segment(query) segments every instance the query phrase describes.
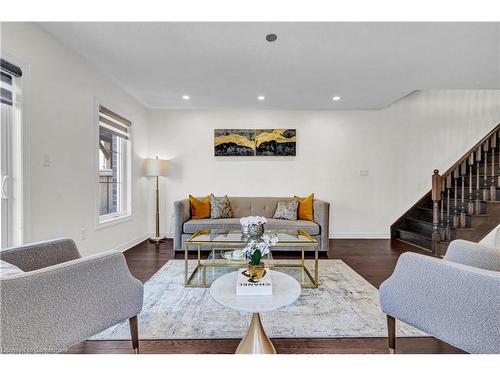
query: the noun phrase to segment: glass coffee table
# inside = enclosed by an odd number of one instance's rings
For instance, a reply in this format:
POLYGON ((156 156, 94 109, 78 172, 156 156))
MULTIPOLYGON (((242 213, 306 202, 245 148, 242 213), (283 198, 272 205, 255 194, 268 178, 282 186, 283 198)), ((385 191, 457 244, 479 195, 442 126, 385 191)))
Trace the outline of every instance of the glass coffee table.
MULTIPOLYGON (((224 274, 246 267, 248 260, 236 251, 245 247, 249 240, 238 230, 223 231, 219 230, 199 230, 186 241, 184 246, 185 260, 185 287, 210 287, 211 283, 224 274), (188 254, 193 251, 198 252, 194 267, 190 265, 188 254), (211 251, 206 259, 202 259, 201 251, 211 251)), ((319 270, 318 265, 318 254, 319 246, 316 240, 306 232, 302 230, 290 231, 265 230, 265 234, 278 236, 279 241, 263 259, 266 267, 283 272, 295 278, 303 288, 317 288, 319 284, 318 277, 319 270), (301 252, 301 258, 296 260, 277 260, 273 258, 272 253, 284 248, 293 250, 295 249, 301 252), (314 259, 311 265, 305 258, 306 252, 314 252, 314 259), (312 265, 314 269, 310 270, 312 265)))

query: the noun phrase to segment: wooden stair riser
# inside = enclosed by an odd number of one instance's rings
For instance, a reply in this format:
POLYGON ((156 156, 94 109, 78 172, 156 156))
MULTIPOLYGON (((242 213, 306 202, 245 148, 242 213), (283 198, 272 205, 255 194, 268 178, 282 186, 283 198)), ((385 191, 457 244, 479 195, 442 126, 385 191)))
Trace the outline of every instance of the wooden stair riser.
POLYGON ((398 230, 399 234, 399 238, 403 240, 404 241, 408 242, 425 249, 430 250, 432 249, 432 240, 429 238, 424 238, 413 233, 406 231, 402 230, 398 230))

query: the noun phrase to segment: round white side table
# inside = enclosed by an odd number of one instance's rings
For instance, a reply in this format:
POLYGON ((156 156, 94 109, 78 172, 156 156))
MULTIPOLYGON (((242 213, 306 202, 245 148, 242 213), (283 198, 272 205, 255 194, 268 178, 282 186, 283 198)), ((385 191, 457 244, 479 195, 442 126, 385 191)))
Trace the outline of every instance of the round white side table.
POLYGON ((273 295, 269 296, 236 296, 236 284, 238 271, 229 273, 220 277, 213 282, 210 288, 210 294, 215 301, 226 307, 240 312, 253 314, 249 328, 247 333, 240 343, 235 354, 276 354, 276 350, 265 332, 260 319, 260 313, 269 312, 289 305, 296 301, 300 296, 301 290, 300 284, 293 277, 281 272, 269 270, 272 278, 273 290, 273 295))

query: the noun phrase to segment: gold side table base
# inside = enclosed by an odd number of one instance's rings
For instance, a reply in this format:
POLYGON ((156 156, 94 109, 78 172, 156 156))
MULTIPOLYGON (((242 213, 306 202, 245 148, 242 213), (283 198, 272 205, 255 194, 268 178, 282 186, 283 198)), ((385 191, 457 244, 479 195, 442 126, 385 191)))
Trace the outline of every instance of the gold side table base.
POLYGON ((250 325, 247 333, 238 346, 235 354, 277 354, 273 344, 267 336, 262 325, 259 313, 253 313, 250 325))

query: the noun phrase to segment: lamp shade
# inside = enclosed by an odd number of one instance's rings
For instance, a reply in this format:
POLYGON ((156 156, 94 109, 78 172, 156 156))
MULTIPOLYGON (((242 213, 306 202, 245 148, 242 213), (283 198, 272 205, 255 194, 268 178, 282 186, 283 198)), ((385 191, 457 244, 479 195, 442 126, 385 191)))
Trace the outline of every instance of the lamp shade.
POLYGON ((144 171, 146 176, 167 176, 168 172, 168 160, 156 159, 145 159, 144 166, 144 171))

